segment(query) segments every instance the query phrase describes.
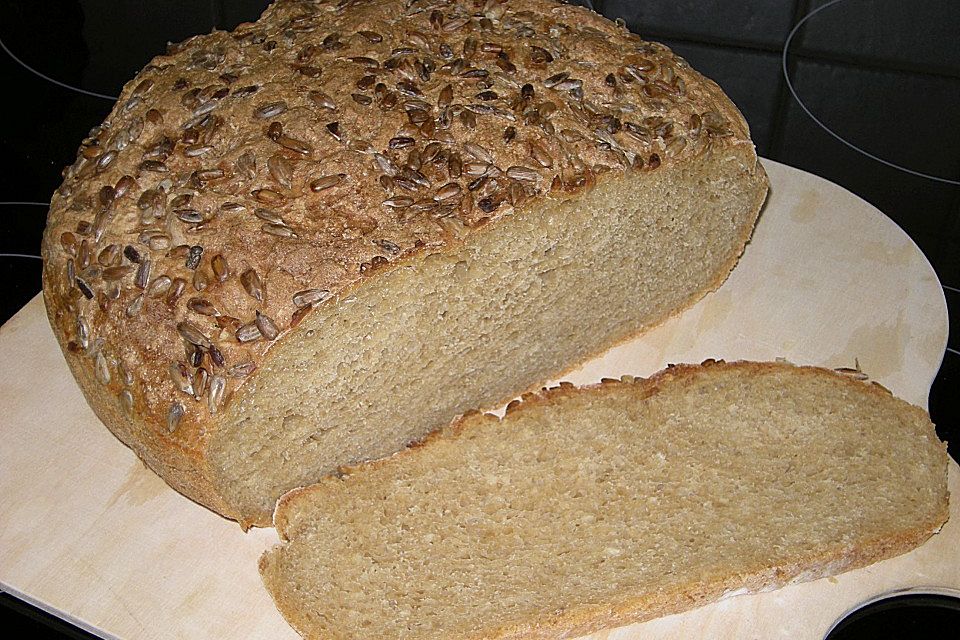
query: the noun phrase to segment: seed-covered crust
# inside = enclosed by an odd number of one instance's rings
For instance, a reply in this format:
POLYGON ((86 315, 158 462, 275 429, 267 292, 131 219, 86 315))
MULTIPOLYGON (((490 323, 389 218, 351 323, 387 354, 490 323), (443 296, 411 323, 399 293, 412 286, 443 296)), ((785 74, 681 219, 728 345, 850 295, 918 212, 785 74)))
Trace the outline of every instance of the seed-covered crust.
POLYGON ((181 491, 223 512, 216 497, 197 487, 207 436, 233 394, 255 371, 269 348, 314 308, 402 259, 449 246, 485 224, 548 198, 572 198, 600 181, 686 161, 713 148, 750 144, 746 124, 723 93, 663 46, 647 42, 586 9, 543 0, 375 1, 278 1, 257 22, 187 40, 154 59, 123 91, 111 115, 84 140, 52 202, 43 246, 45 299, 52 325, 89 400, 108 426, 181 491))

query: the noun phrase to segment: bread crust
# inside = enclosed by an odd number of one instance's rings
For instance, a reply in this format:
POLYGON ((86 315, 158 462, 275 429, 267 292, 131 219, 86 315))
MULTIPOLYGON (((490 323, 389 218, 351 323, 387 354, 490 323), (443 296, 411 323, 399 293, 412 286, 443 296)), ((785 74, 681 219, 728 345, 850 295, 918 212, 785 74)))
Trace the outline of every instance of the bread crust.
MULTIPOLYGON (((758 213, 767 187, 742 115, 720 90, 661 45, 648 43, 586 9, 543 0, 518 0, 477 10, 471 3, 452 4, 435 27, 430 14, 407 13, 401 1, 351 3, 344 10, 287 0, 279 0, 256 23, 189 39, 156 59, 126 86, 106 123, 90 133, 53 198, 43 241, 43 290, 48 316, 72 372, 99 419, 176 490, 243 525, 266 524, 218 496, 207 456, 209 443, 237 390, 254 378, 272 346, 296 333, 296 323, 317 306, 334 304, 393 268, 420 261, 427 253, 452 250, 473 233, 492 233, 516 211, 552 200, 574 198, 603 182, 695 163, 706 154, 726 154, 742 165, 744 180, 753 184, 758 213), (403 169, 411 136, 421 157, 434 142, 449 159, 456 153, 464 177, 452 178, 452 169, 424 163, 419 176, 403 169), (400 80, 383 72, 389 60, 398 59, 397 68, 423 74, 408 55, 390 51, 425 46, 437 67, 426 80, 400 80), (467 164, 482 164, 485 152, 494 156, 500 186, 468 191, 467 164), (454 73, 443 72, 442 41, 458 50, 479 46, 454 73), (410 129, 419 100, 431 104, 431 117, 445 123, 448 102, 450 125, 410 129), (473 69, 486 71, 496 97, 480 96, 482 79, 461 79, 473 69), (393 95, 399 107, 380 108, 354 96, 393 95), (355 86, 370 74, 385 81, 387 93, 355 86), (396 180, 427 180, 414 199, 396 180), (535 31, 523 44, 510 45, 518 28, 535 31), (439 196, 448 183, 462 184, 456 197, 439 196), (522 79, 535 88, 533 98, 517 87, 522 79), (238 329, 257 339, 239 341, 238 329)), ((691 293, 689 305, 723 282, 739 256, 736 251, 708 289, 691 293)), ((741 229, 740 251, 749 239, 751 224, 741 229)))
MULTIPOLYGON (((604 629, 638 623, 695 608, 719 599, 730 591, 758 593, 851 570, 902 554, 918 546, 939 530, 949 517, 949 494, 947 490, 947 444, 938 441, 943 454, 943 494, 932 518, 896 535, 865 540, 853 545, 838 544, 831 548, 817 550, 779 567, 760 566, 737 575, 726 575, 641 596, 627 596, 617 602, 538 615, 531 620, 468 637, 463 640, 494 640, 547 639, 577 637, 604 629)), ((750 375, 781 371, 792 375, 828 377, 859 392, 889 400, 890 392, 880 385, 851 375, 812 366, 796 366, 789 363, 707 360, 699 365, 673 365, 646 378, 606 379, 595 385, 579 387, 566 383, 527 394, 508 408, 508 413, 521 412, 577 394, 615 392, 629 386, 640 401, 657 393, 664 385, 687 384, 714 371, 738 370, 750 375)), ((342 468, 340 477, 327 477, 313 485, 292 490, 278 500, 273 519, 282 544, 264 553, 258 562, 261 575, 269 585, 271 564, 284 543, 289 542, 295 524, 291 518, 298 502, 315 494, 336 493, 343 476, 364 473, 374 469, 403 464, 413 456, 430 456, 430 450, 439 441, 461 437, 465 432, 499 422, 503 419, 491 414, 479 414, 475 412, 456 419, 445 428, 434 432, 421 442, 388 458, 342 468)), ((286 620, 307 640, 332 640, 332 637, 312 635, 295 603, 278 596, 280 589, 267 589, 286 620)), ((907 419, 930 421, 926 411, 902 401, 901 407, 907 419)))

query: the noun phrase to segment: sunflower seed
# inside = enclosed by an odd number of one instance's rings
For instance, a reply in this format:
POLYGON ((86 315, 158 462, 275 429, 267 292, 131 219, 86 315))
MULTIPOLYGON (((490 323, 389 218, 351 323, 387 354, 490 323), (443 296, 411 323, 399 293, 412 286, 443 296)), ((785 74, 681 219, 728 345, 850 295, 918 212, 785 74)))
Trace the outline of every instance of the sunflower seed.
POLYGON ((572 91, 582 90, 582 80, 578 79, 569 78, 552 85, 555 90, 572 91))
POLYGON ((388 143, 389 149, 401 149, 413 146, 416 144, 414 138, 405 136, 398 136, 390 139, 388 143))
POLYGON ((209 378, 209 375, 205 368, 200 367, 194 374, 192 383, 193 385, 193 395, 195 400, 200 401, 206 392, 209 378))
POLYGON ((451 85, 447 84, 440 91, 437 104, 438 104, 438 108, 443 109, 451 104, 453 99, 453 89, 451 85))
POLYGON ((335 187, 335 186, 339 185, 345 176, 345 174, 333 174, 331 175, 326 175, 311 181, 309 188, 314 192, 318 192, 335 187))
POLYGON ((177 324, 177 329, 181 336, 188 342, 202 348, 207 348, 211 345, 210 341, 196 325, 188 321, 182 321, 177 324))
POLYGON ((204 182, 218 180, 226 176, 225 172, 219 168, 208 168, 197 170, 194 174, 199 181, 204 182))
POLYGON ((209 280, 204 270, 198 268, 194 272, 192 280, 192 285, 196 291, 200 292, 206 289, 209 284, 209 280))
POLYGON ((392 208, 402 208, 407 207, 413 204, 413 199, 407 196, 396 196, 383 201, 382 205, 392 208))
POLYGON ((213 150, 213 146, 203 145, 190 145, 184 149, 184 155, 188 157, 198 157, 207 153, 212 150, 213 150))
POLYGON ((292 228, 283 225, 268 223, 261 226, 261 230, 268 234, 279 237, 289 238, 293 238, 297 237, 292 228))
POLYGON ((303 156, 307 156, 313 153, 313 145, 289 136, 280 136, 275 142, 285 149, 288 149, 303 156))
POLYGON ((229 275, 229 269, 227 259, 221 254, 217 254, 212 259, 211 264, 215 278, 221 283, 225 282, 229 275))
POLYGON ((491 153, 483 147, 475 143, 467 142, 463 145, 465 150, 479 160, 489 164, 494 164, 495 161, 491 153))
POLYGON ((328 290, 322 289, 305 289, 294 294, 293 299, 294 304, 298 307, 302 307, 320 303, 329 299, 332 295, 328 290))
POLYGON ((183 222, 190 224, 195 224, 202 223, 204 219, 203 215, 196 209, 184 208, 175 210, 174 213, 177 218, 183 222))
POLYGON ((78 316, 76 329, 77 339, 80 345, 84 350, 88 349, 90 332, 89 324, 83 316, 78 316))
POLYGON ((169 433, 175 432, 179 425, 182 418, 183 418, 185 411, 184 405, 179 402, 173 402, 168 410, 167 419, 167 429, 169 433))
POLYGON ((515 180, 535 182, 541 177, 535 170, 524 166, 515 165, 508 168, 506 172, 507 176, 515 180))
POLYGON ((349 145, 348 145, 350 149, 359 153, 369 154, 374 153, 374 149, 370 142, 366 140, 362 139, 355 139, 350 141, 349 145))
POLYGON ((312 309, 312 305, 307 305, 297 309, 291 316, 290 327, 293 328, 297 326, 302 320, 312 309))
POLYGON ((251 322, 240 327, 235 333, 237 340, 242 343, 258 340, 262 335, 260 330, 256 322, 251 322))
POLYGON ((461 193, 461 186, 455 182, 450 182, 441 187, 436 193, 436 198, 439 200, 443 200, 455 197, 461 193))
POLYGON ((370 42, 375 44, 380 42, 383 40, 383 36, 376 32, 368 30, 362 30, 357 32, 359 36, 360 35, 370 42))
POLYGON ((555 87, 562 82, 566 80, 569 76, 569 72, 561 72, 544 79, 542 82, 547 88, 551 88, 555 87))
MULTIPOLYGON (((111 244, 101 250, 97 257, 97 262, 104 267, 113 265, 120 255, 119 245, 111 244)), ((73 246, 73 251, 67 251, 72 255, 76 255, 76 238, 71 232, 67 232, 61 236, 61 243, 66 248, 67 243, 64 237, 70 235, 70 242, 73 246)))
POLYGON ((233 366, 226 372, 229 377, 240 378, 248 376, 256 370, 256 364, 252 362, 245 362, 233 366))
POLYGON ((189 348, 188 358, 190 366, 195 367, 200 367, 203 361, 204 351, 203 349, 197 346, 193 346, 192 351, 189 348))
POLYGON ((226 385, 226 381, 224 377, 219 375, 215 375, 210 379, 208 393, 208 407, 211 414, 216 414, 222 402, 226 385))
POLYGON ((248 85, 234 90, 232 95, 239 98, 243 98, 253 94, 259 91, 260 87, 257 85, 248 85))
POLYGON ((201 315, 208 316, 215 316, 219 313, 212 303, 205 299, 196 297, 192 297, 187 303, 187 308, 192 311, 201 315))
POLYGON ((287 109, 287 104, 283 101, 278 101, 260 105, 255 110, 253 114, 256 119, 269 119, 284 113, 287 109))
POLYGON ((134 298, 128 305, 125 310, 125 314, 129 317, 135 317, 139 314, 142 309, 143 304, 144 300, 144 295, 145 294, 141 293, 134 298))
POLYGON ((98 174, 103 171, 116 159, 117 155, 116 151, 111 150, 107 152, 100 156, 96 163, 96 170, 98 174))
POLYGON ((398 169, 392 161, 384 155, 378 152, 373 154, 375 162, 380 171, 386 175, 393 176, 397 175, 398 169))
POLYGON ((131 175, 123 175, 117 182, 114 188, 114 193, 115 199, 120 199, 130 191, 137 184, 131 175))
POLYGON ((257 189, 252 192, 254 198, 260 202, 271 205, 277 205, 283 203, 286 199, 282 194, 274 190, 263 188, 265 189, 257 189))
POLYGON ((193 387, 189 372, 184 364, 178 362, 174 362, 169 365, 168 372, 171 380, 177 389, 184 393, 193 395, 193 387))
POLYGON ((194 270, 198 267, 203 253, 203 247, 199 245, 195 245, 188 248, 185 263, 185 267, 189 269, 194 270))
POLYGON ((133 414, 134 402, 132 393, 128 390, 124 389, 119 395, 121 406, 125 412, 129 415, 133 414))
POLYGON ((230 213, 241 211, 246 209, 245 205, 235 202, 226 202, 220 205, 220 210, 230 213))
POLYGON ((163 162, 152 160, 145 160, 138 165, 138 169, 141 171, 160 173, 165 173, 169 171, 168 167, 163 162))
POLYGON ((158 298, 166 295, 172 285, 172 279, 165 274, 154 279, 147 290, 147 295, 152 298, 158 298))
POLYGON ((553 62, 554 59, 551 53, 543 47, 531 45, 530 47, 531 51, 530 59, 533 64, 545 64, 553 62))
POLYGON ((463 173, 468 176, 473 177, 485 176, 490 170, 492 165, 486 162, 467 162, 463 167, 463 173))
POLYGON ((278 122, 273 122, 268 126, 266 134, 269 139, 276 141, 283 135, 283 127, 282 123, 278 122))
POLYGON ((235 163, 238 173, 250 179, 256 178, 256 160, 253 153, 248 151, 238 157, 235 163))
POLYGON ((285 225, 285 223, 281 216, 274 211, 263 207, 257 207, 254 211, 255 216, 260 219, 273 224, 281 225, 285 225))
POLYGON ((459 178, 462 174, 463 167, 462 160, 459 154, 453 151, 448 158, 448 172, 452 178, 459 178))
POLYGON ((118 265, 104 268, 101 276, 104 281, 109 282, 114 282, 120 280, 133 271, 133 267, 129 265, 118 265))
POLYGON ((255 324, 261 334, 268 340, 275 340, 279 334, 279 331, 272 319, 258 310, 257 309, 255 317, 255 324))
POLYGON ((391 254, 395 255, 399 253, 401 249, 398 245, 386 239, 380 239, 374 241, 379 247, 391 254))
POLYGON ((271 156, 267 161, 268 171, 277 183, 286 188, 291 188, 291 184, 293 172, 293 168, 290 162, 284 157, 278 153, 271 156))
POLYGON ((322 74, 322 70, 318 67, 310 65, 300 65, 294 67, 300 74, 310 78, 319 78, 322 74))
POLYGON ((337 108, 334 100, 329 95, 322 91, 316 90, 312 90, 308 95, 310 99, 317 107, 333 111, 337 108))
POLYGON ((220 367, 224 366, 225 360, 222 354, 216 345, 211 344, 208 350, 209 355, 211 360, 215 366, 220 367))
POLYGON ((324 126, 330 134, 338 141, 342 140, 341 139, 341 134, 339 124, 339 122, 331 122, 324 126))

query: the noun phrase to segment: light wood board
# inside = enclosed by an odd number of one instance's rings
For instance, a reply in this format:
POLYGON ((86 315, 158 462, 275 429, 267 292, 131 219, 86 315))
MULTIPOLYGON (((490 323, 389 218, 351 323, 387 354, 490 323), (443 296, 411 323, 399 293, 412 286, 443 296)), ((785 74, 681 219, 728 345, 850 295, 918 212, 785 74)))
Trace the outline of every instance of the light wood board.
MULTIPOLYGON (((262 588, 256 567, 259 554, 277 541, 272 528, 247 532, 173 492, 97 421, 72 380, 47 323, 39 295, 0 330, 0 587, 99 635, 120 638, 296 638, 262 588)), ((783 357, 797 363, 852 367, 856 358, 865 372, 908 401, 924 406, 948 338, 946 306, 936 275, 916 246, 895 224, 870 205, 837 186, 801 171, 765 160, 773 191, 752 240, 738 267, 720 290, 640 339, 621 346, 565 377, 576 383, 591 383, 603 376, 647 375, 672 362, 697 362, 707 358, 764 359, 783 357)), ((841 614, 877 595, 907 588, 960 589, 960 500, 951 500, 951 521, 929 542, 909 554, 830 579, 795 585, 770 593, 731 597, 697 610, 591 636, 613 640, 712 637, 820 639, 841 614)), ((960 496, 960 470, 951 462, 951 494, 960 496)))

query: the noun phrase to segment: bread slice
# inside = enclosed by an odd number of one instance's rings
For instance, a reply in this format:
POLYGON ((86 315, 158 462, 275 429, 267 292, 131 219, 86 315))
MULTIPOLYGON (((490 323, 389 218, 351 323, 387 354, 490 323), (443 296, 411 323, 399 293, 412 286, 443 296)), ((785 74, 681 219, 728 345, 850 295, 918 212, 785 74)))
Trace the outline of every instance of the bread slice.
POLYGON ((925 411, 892 397, 883 387, 826 370, 784 364, 707 362, 703 365, 671 367, 649 379, 614 381, 579 390, 565 386, 529 396, 502 419, 480 413, 465 417, 419 446, 383 461, 362 465, 281 498, 274 519, 284 543, 264 554, 259 564, 263 579, 283 615, 306 639, 485 639, 569 637, 697 607, 735 590, 758 591, 840 572, 908 551, 936 532, 948 517, 947 453, 925 411))
POLYGON ((256 22, 190 39, 158 57, 126 86, 109 118, 86 138, 52 201, 44 241, 44 295, 50 322, 84 394, 105 425, 179 492, 243 524, 268 525, 278 496, 345 465, 391 454, 471 408, 495 406, 685 309, 722 283, 745 248, 768 187, 743 117, 720 89, 671 52, 582 7, 546 0, 411 5, 404 0, 320 3, 279 0, 256 22))

